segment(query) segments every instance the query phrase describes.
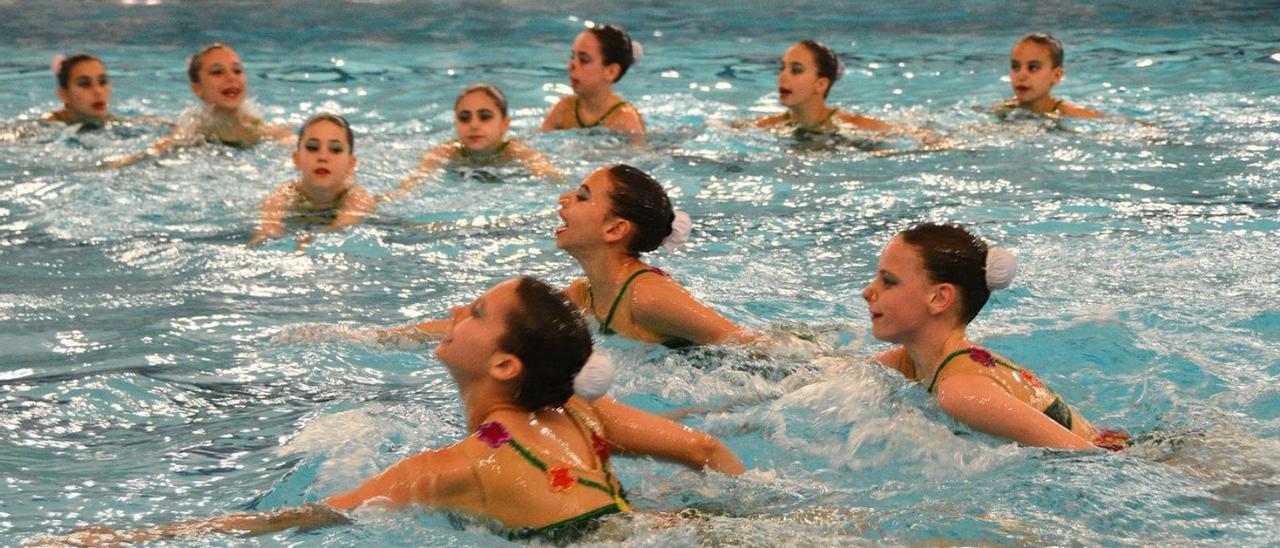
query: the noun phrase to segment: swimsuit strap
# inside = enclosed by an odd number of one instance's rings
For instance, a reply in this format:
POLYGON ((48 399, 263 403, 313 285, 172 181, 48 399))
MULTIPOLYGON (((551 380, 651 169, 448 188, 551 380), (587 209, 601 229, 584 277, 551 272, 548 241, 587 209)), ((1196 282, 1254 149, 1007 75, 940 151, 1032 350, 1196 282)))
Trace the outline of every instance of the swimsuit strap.
POLYGON ((640 275, 649 272, 655 271, 649 267, 645 269, 635 272, 626 280, 618 292, 605 319, 601 325, 600 330, 600 334, 610 335, 614 333, 609 326, 622 299, 632 281, 640 275))
POLYGON ((939 376, 943 369, 955 358, 963 354, 968 354, 971 350, 969 347, 964 349, 958 350, 952 353, 945 358, 935 371, 935 374, 926 392, 932 393, 939 376))
POLYGON ((1059 99, 1053 106, 1050 111, 1050 112, 1054 112, 1059 111, 1061 105, 1066 101, 1062 99, 1059 99))
MULTIPOLYGON (((553 492, 563 492, 576 483, 602 492, 610 496, 615 506, 624 511, 630 511, 630 506, 614 486, 615 480, 608 465, 607 452, 607 443, 598 434, 592 433, 591 438, 593 453, 596 457, 598 466, 605 474, 605 484, 574 475, 566 466, 550 466, 517 441, 501 423, 495 421, 482 424, 474 435, 495 449, 503 444, 509 446, 528 462, 546 474, 549 487, 553 492)), ((571 416, 581 426, 586 427, 581 418, 574 416, 576 412, 570 408, 566 408, 571 416)))
POLYGON ((581 117, 579 110, 579 101, 576 97, 574 100, 574 108, 573 110, 577 124, 583 128, 591 128, 596 127, 616 111, 622 107, 628 104, 625 100, 621 100, 612 106, 601 116, 594 122, 590 124, 585 123, 581 117))
POLYGON ((839 108, 832 108, 832 110, 821 120, 813 124, 803 124, 793 118, 791 112, 788 112, 788 121, 797 126, 807 129, 820 127, 830 121, 840 110, 839 108))

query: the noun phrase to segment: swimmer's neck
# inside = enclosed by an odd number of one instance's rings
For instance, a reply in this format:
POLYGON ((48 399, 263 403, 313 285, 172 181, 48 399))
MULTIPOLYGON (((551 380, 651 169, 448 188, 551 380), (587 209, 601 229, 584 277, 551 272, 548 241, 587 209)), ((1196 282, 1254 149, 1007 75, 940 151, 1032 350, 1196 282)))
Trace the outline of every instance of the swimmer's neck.
POLYGON ((966 336, 964 325, 949 329, 941 329, 922 333, 912 340, 908 341, 903 344, 913 364, 918 382, 925 382, 932 378, 941 362, 948 354, 957 350, 973 346, 966 336))
POLYGON ((464 388, 460 386, 460 394, 464 407, 469 432, 476 432, 483 423, 492 415, 500 411, 524 411, 516 402, 509 390, 505 390, 488 379, 482 379, 474 385, 464 388))
POLYGON ((1052 112, 1059 101, 1048 94, 1037 99, 1033 99, 1025 102, 1017 101, 1019 108, 1042 114, 1052 112))
POLYGON ((638 258, 630 255, 623 251, 615 251, 612 247, 597 253, 586 254, 582 253, 571 253, 581 265, 595 296, 614 295, 629 274, 649 267, 638 258))
POLYGON ((64 108, 53 113, 53 119, 61 121, 69 125, 80 124, 90 127, 103 127, 111 115, 101 117, 73 112, 69 108, 64 108))
POLYGON ((815 96, 809 100, 799 104, 789 107, 789 117, 790 121, 803 127, 812 127, 822 122, 831 114, 832 108, 827 106, 822 98, 815 96))
POLYGON ((588 111, 602 111, 612 106, 615 95, 612 89, 611 85, 605 85, 598 89, 586 91, 577 94, 577 101, 582 108, 588 111))
POLYGON ((307 182, 303 179, 299 179, 295 182, 294 187, 297 192, 314 205, 324 207, 335 207, 339 205, 335 202, 349 190, 352 184, 349 177, 344 179, 344 183, 336 188, 328 191, 315 187, 307 182))

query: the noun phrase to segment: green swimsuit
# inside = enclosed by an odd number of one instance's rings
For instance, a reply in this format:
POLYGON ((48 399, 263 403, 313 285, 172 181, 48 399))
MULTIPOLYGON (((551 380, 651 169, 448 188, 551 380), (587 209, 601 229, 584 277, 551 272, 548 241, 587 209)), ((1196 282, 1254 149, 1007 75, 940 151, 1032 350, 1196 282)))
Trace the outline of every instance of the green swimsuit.
POLYGON ((582 120, 579 110, 579 102, 575 97, 573 112, 578 126, 582 128, 591 128, 598 127, 601 123, 607 119, 615 112, 624 106, 630 104, 625 101, 620 101, 612 106, 601 116, 595 122, 588 124, 582 120))
POLYGON ((589 431, 596 468, 604 473, 603 483, 577 476, 567 466, 552 466, 541 460, 522 444, 514 439, 509 432, 501 423, 491 422, 481 425, 474 435, 495 450, 503 446, 509 447, 515 451, 527 462, 545 473, 548 481, 548 488, 554 492, 563 492, 577 486, 593 489, 609 495, 613 502, 604 506, 573 517, 540 527, 521 528, 508 533, 508 538, 515 540, 537 537, 558 544, 570 542, 598 526, 599 518, 612 514, 631 511, 620 483, 612 473, 609 461, 608 443, 593 424, 576 409, 566 406, 565 410, 585 432, 589 431))
POLYGON ((1045 387, 1032 375, 1024 369, 994 357, 984 349, 972 347, 955 351, 946 357, 936 370, 927 392, 932 393, 941 373, 954 358, 967 354, 976 362, 987 367, 1000 366, 1012 371, 1018 379, 1043 388, 1053 395, 1053 399, 1049 406, 1041 410, 1044 414, 1065 428, 1071 431, 1073 413, 1070 407, 1057 394, 1045 387))
MULTIPOLYGON (((617 333, 610 326, 619 305, 631 283, 640 275, 651 272, 663 276, 667 275, 659 269, 649 268, 633 273, 624 283, 617 294, 605 319, 600 323, 599 333, 603 335, 612 335, 617 333)), ((678 338, 674 338, 660 343, 669 348, 675 349, 696 345, 691 341, 678 338)), ((588 309, 594 311, 593 293, 588 285, 588 309)))

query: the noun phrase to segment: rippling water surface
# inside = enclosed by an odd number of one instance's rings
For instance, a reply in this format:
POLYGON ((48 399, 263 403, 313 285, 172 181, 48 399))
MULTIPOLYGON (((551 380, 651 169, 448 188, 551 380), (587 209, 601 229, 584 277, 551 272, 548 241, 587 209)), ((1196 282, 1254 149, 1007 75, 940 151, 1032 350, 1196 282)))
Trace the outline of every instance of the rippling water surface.
MULTIPOLYGON (((530 3, 286 2, 269 8, 219 2, 142 4, 0 3, 0 374, 0 537, 8 545, 90 524, 126 527, 311 501, 343 489, 407 455, 456 440, 466 432, 451 384, 430 349, 372 347, 337 335, 339 328, 391 325, 435 316, 505 278, 526 272, 567 284, 578 268, 553 246, 554 197, 569 187, 531 179, 518 170, 446 174, 352 230, 321 237, 304 255, 294 255, 292 239, 246 250, 258 200, 292 172, 285 147, 200 148, 112 173, 92 169, 101 158, 139 149, 166 129, 144 125, 80 134, 29 122, 57 105, 46 66, 53 53, 87 49, 104 58, 113 78, 115 112, 171 118, 192 101, 183 73, 184 56, 208 41, 230 42, 247 63, 250 90, 269 118, 294 126, 313 110, 340 110, 356 126, 361 181, 375 192, 390 189, 424 149, 450 137, 453 94, 474 80, 500 83, 511 97, 515 131, 577 179, 604 162, 626 161, 653 173, 697 222, 690 246, 650 258, 731 319, 756 329, 816 333, 821 345, 760 352, 721 348, 678 353, 607 338, 622 374, 613 394, 649 410, 756 401, 688 421, 726 439, 754 471, 742 478, 708 477, 646 460, 623 459, 618 467, 639 508, 697 508, 673 527, 656 528, 653 517, 626 521, 592 540, 611 543, 848 544, 1273 544, 1280 541, 1280 212, 1280 21, 1269 3, 1208 2, 1150 10, 1112 2, 1005 7, 1004 2, 835 8, 803 0, 786 6, 654 4, 609 13, 586 1, 551 7, 530 3), (973 336, 1030 367, 1096 423, 1125 427, 1152 439, 1121 454, 1070 454, 1023 448, 971 433, 947 418, 920 388, 861 362, 876 349, 859 296, 881 247, 896 230, 925 219, 961 222, 1020 255, 1020 275, 971 328, 973 336), (829 41, 850 67, 830 99, 846 109, 933 130, 959 144, 939 153, 913 151, 908 143, 881 143, 879 156, 851 146, 808 146, 776 135, 729 129, 728 122, 776 111, 776 59, 788 44, 810 36, 829 41), (588 21, 619 21, 644 43, 647 55, 617 87, 645 113, 651 145, 636 149, 612 138, 575 133, 533 134, 547 106, 567 90, 563 68, 572 36, 588 21), (1018 35, 1035 30, 1055 32, 1067 45, 1067 77, 1056 91, 1070 101, 1145 121, 997 122, 982 109, 1008 95, 1007 51, 1018 35)), ((501 544, 484 529, 455 530, 436 512, 361 515, 353 527, 236 541, 248 544, 501 544)))

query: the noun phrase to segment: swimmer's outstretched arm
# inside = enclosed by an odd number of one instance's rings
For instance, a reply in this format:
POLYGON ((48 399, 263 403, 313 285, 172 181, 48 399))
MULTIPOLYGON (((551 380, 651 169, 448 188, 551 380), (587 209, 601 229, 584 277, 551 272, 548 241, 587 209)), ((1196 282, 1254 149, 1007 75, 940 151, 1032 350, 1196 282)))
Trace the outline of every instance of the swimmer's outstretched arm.
POLYGON ((475 437, 469 437, 446 448, 427 451, 404 459, 363 483, 354 490, 326 498, 324 504, 337 510, 347 510, 369 505, 387 509, 398 509, 412 504, 449 508, 477 512, 484 510, 483 490, 473 466, 474 460, 467 455, 467 444, 484 444, 475 437))
POLYGON ((410 342, 419 343, 440 340, 448 330, 451 321, 447 319, 435 319, 413 324, 389 328, 375 328, 372 333, 377 342, 383 344, 398 344, 404 342, 410 342))
POLYGON ((940 382, 935 390, 940 407, 954 418, 981 432, 1011 440, 1023 445, 1061 449, 1094 449, 1094 444, 1072 432, 1024 402, 1014 397, 988 377, 977 375, 955 375, 940 382))
POLYGON ((405 196, 421 183, 423 179, 443 169, 456 153, 456 148, 452 140, 424 152, 421 157, 418 169, 402 179, 397 189, 380 194, 377 199, 379 202, 397 199, 405 196))
POLYGON ((624 452, 651 456, 679 463, 694 469, 709 469, 728 474, 742 474, 746 468, 729 448, 713 436, 618 402, 608 397, 601 397, 591 403, 601 419, 606 439, 610 445, 624 452))
POLYGON ((165 155, 173 151, 180 144, 180 137, 176 134, 172 134, 158 140, 143 150, 132 154, 109 161, 104 167, 114 169, 118 169, 132 165, 149 157, 157 157, 165 155))
POLYGON ((462 446, 468 443, 483 443, 469 436, 463 441, 443 449, 424 452, 401 461, 351 491, 330 497, 321 503, 267 512, 247 512, 141 529, 116 531, 103 527, 94 527, 75 532, 62 539, 63 545, 105 545, 176 538, 188 538, 217 533, 252 536, 295 528, 309 530, 334 525, 351 523, 349 519, 336 510, 348 510, 368 505, 386 509, 397 509, 413 504, 477 511, 483 511, 482 489, 462 446))
POLYGON ((524 164, 534 176, 553 180, 554 182, 561 183, 565 182, 565 176, 538 151, 522 142, 513 140, 508 147, 510 157, 524 164))
POLYGON ((334 525, 351 523, 345 516, 324 505, 309 504, 299 507, 266 512, 235 513, 213 518, 199 519, 146 528, 118 531, 105 527, 90 527, 82 528, 61 539, 45 544, 31 544, 35 546, 112 546, 122 543, 148 542, 157 540, 198 537, 213 534, 230 534, 244 536, 253 536, 295 528, 306 531, 334 525))

